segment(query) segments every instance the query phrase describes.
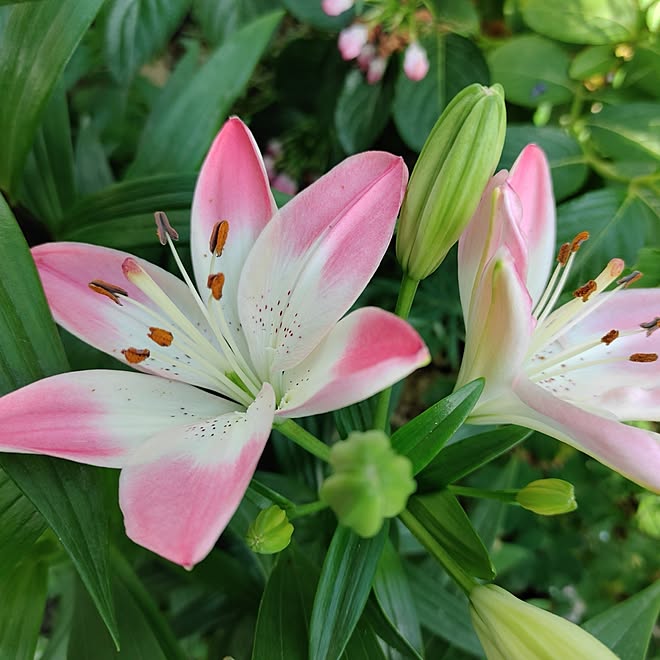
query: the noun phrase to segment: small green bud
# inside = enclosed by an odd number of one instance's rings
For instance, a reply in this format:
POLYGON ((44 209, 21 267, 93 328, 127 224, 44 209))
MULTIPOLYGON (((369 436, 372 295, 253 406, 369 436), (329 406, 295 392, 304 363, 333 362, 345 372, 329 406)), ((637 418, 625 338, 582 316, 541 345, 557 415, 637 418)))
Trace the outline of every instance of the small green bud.
POLYGON ((473 84, 460 91, 444 110, 428 137, 413 171, 402 207, 396 243, 396 253, 405 273, 414 280, 424 279, 438 267, 458 238, 476 210, 484 189, 499 160, 504 143, 506 124, 506 114, 502 87, 497 84, 491 87, 473 84))
POLYGON ((289 545, 294 528, 287 518, 285 511, 276 505, 273 505, 261 511, 249 528, 246 537, 246 541, 252 552, 263 554, 273 554, 281 551, 289 545))
POLYGON ((351 433, 346 440, 336 444, 331 448, 330 463, 334 473, 323 482, 320 491, 320 499, 331 507, 342 524, 349 527, 362 537, 372 537, 380 530, 384 518, 395 516, 405 508, 408 497, 416 490, 416 484, 412 476, 412 465, 409 459, 394 452, 387 435, 383 432, 374 430, 363 433, 351 433))
POLYGON ((540 515, 556 515, 574 511, 577 507, 573 485, 565 480, 551 478, 533 481, 519 491, 516 496, 516 501, 524 508, 540 515))

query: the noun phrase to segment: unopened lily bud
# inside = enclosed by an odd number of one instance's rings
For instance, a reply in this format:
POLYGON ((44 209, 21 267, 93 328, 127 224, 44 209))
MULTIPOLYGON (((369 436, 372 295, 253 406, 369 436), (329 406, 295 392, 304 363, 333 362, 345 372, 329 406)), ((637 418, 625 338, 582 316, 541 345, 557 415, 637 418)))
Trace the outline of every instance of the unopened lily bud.
POLYGON ((366 25, 358 23, 357 22, 341 31, 338 38, 338 48, 343 59, 348 60, 357 58, 360 54, 363 47, 367 44, 368 36, 368 29, 366 25))
POLYGON ((411 279, 420 280, 431 274, 440 264, 450 249, 454 245, 476 209, 484 189, 500 158, 505 136, 506 116, 503 91, 500 85, 490 87, 474 84, 462 90, 448 105, 434 126, 415 165, 402 208, 396 244, 397 257, 405 272, 411 279))
POLYGON ((533 481, 519 491, 516 496, 516 501, 524 508, 537 514, 551 516, 570 512, 577 508, 573 484, 560 479, 549 478, 533 481))
POLYGON ((351 8, 354 4, 354 0, 322 0, 321 6, 323 10, 327 15, 332 16, 337 16, 351 8))
POLYGON ((246 537, 246 542, 253 552, 261 554, 273 554, 281 551, 289 545, 294 528, 287 518, 285 511, 276 505, 273 505, 261 511, 249 528, 246 537))
POLYGON ((556 660, 560 658, 567 660, 596 659, 601 660, 616 660, 617 656, 598 640, 583 629, 565 619, 520 600, 500 587, 491 584, 477 586, 469 593, 471 619, 488 660, 510 660, 515 659, 556 660))
POLYGON ((416 81, 420 81, 427 75, 429 68, 429 62, 426 50, 418 41, 413 41, 407 48, 404 56, 403 69, 406 76, 411 80, 416 81))
POLYGON ((335 444, 331 449, 330 464, 334 473, 321 485, 320 499, 330 506, 336 514, 340 523, 351 528, 362 537, 372 537, 379 531, 385 518, 396 516, 405 508, 408 497, 415 491, 416 485, 412 477, 412 465, 409 459, 395 453, 386 434, 381 431, 370 431, 363 433, 351 433, 345 441, 335 444))

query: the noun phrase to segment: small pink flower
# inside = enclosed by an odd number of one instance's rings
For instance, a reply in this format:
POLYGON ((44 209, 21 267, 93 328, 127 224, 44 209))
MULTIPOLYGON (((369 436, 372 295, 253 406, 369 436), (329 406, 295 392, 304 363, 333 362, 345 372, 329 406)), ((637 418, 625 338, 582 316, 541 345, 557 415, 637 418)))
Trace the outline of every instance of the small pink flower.
POLYGON ((369 84, 374 84, 380 81, 384 74, 387 64, 387 60, 381 56, 375 56, 370 62, 368 66, 366 77, 369 84))
POLYGON ((325 13, 330 16, 337 16, 351 8, 354 4, 354 0, 322 0, 322 8, 325 13))
POLYGON ((267 153, 263 157, 263 161, 266 171, 269 182, 272 184, 273 179, 277 176, 277 172, 275 164, 275 158, 267 153))
POLYGON ((338 48, 344 60, 349 60, 357 58, 360 54, 368 39, 368 28, 362 24, 356 23, 340 32, 338 40, 338 48))
POLYGON ((298 184, 291 177, 284 173, 278 173, 271 181, 271 187, 274 189, 291 196, 295 195, 298 191, 298 184))
POLYGON ((427 75, 429 68, 429 63, 426 50, 416 40, 408 46, 405 52, 403 67, 406 76, 411 80, 416 81, 420 81, 427 75))
POLYGON ((376 56, 376 49, 374 45, 369 42, 362 47, 358 56, 357 57, 357 63, 360 69, 365 72, 367 71, 371 62, 376 56))

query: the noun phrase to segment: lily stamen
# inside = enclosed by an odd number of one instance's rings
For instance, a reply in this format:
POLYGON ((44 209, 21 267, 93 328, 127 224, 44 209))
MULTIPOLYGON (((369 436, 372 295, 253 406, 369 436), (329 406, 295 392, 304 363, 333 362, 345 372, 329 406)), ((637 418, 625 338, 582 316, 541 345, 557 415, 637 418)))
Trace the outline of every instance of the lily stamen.
POLYGON ((162 246, 167 244, 167 236, 174 240, 178 240, 179 236, 177 231, 172 227, 166 214, 162 211, 158 211, 154 214, 157 230, 157 235, 162 246))
POLYGON ((653 320, 639 324, 642 329, 646 330, 646 336, 648 337, 652 335, 656 330, 660 329, 660 317, 655 317, 653 320))
POLYGON ((122 288, 99 279, 89 282, 88 287, 93 291, 109 298, 118 305, 122 305, 119 296, 129 296, 126 290, 122 288))
POLYGON ((658 360, 658 353, 635 353, 631 355, 628 358, 630 362, 647 363, 654 362, 658 360))
POLYGON ((149 349, 138 349, 133 347, 129 347, 129 348, 121 350, 121 353, 125 356, 126 360, 129 364, 136 364, 140 363, 144 361, 150 357, 151 353, 149 349))

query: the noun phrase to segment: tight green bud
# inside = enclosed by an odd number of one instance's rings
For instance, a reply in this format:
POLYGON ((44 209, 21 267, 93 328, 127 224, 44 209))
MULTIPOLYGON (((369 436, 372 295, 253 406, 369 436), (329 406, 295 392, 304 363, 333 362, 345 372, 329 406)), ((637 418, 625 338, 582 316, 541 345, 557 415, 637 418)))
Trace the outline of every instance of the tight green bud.
POLYGON ((340 523, 351 528, 362 537, 372 537, 379 531, 385 518, 395 516, 404 509, 408 498, 415 490, 416 484, 412 477, 412 465, 409 459, 394 452, 387 435, 381 431, 370 431, 363 433, 351 433, 345 441, 337 443, 332 447, 330 459, 333 474, 325 480, 320 489, 320 498, 334 510, 340 523))
POLYGON ((266 554, 273 554, 279 552, 288 546, 294 529, 293 525, 288 521, 285 511, 276 505, 273 505, 261 511, 249 528, 246 537, 247 544, 255 553, 266 554))
POLYGON ((405 273, 414 280, 424 279, 438 267, 457 240, 475 211, 485 187, 499 160, 504 143, 506 124, 506 116, 503 91, 500 85, 490 87, 474 84, 462 90, 448 105, 434 126, 415 165, 402 207, 396 243, 396 253, 405 273))
POLYGON ((516 496, 516 501, 524 508, 537 514, 550 516, 570 512, 577 508, 573 485, 565 480, 551 478, 533 481, 519 491, 516 496))

